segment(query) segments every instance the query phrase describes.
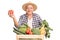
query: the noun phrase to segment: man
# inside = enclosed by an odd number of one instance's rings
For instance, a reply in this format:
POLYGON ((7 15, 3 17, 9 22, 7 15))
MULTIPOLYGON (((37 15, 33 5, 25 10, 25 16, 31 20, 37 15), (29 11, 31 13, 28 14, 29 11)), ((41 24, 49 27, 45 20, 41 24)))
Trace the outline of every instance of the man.
MULTIPOLYGON (((27 25, 28 23, 28 25, 31 29, 34 28, 40 27, 42 20, 38 14, 34 13, 33 13, 37 8, 37 7, 34 3, 28 2, 29 3, 25 3, 22 7, 25 12, 26 10, 26 13, 20 16, 18 23, 17 21, 14 14, 12 13, 14 12, 8 12, 8 15, 13 19, 15 27, 18 27, 26 23, 27 25)), ((40 40, 42 39, 38 39, 36 40, 40 40)), ((42 27, 42 29, 43 29, 43 28, 42 27)), ((46 33, 42 32, 45 33, 43 35, 46 33)), ((25 40, 25 39, 24 38, 24 40, 25 40)), ((32 39, 31 38, 31 40, 32 40, 32 39)), ((35 40, 35 39, 34 38, 34 40, 35 40)))

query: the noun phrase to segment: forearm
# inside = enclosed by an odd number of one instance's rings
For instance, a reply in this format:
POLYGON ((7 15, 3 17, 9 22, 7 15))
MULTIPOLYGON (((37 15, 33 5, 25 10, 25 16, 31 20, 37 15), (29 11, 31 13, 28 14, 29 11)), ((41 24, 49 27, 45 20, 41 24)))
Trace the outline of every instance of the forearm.
POLYGON ((15 17, 13 17, 14 24, 17 28, 18 27, 18 23, 15 17))

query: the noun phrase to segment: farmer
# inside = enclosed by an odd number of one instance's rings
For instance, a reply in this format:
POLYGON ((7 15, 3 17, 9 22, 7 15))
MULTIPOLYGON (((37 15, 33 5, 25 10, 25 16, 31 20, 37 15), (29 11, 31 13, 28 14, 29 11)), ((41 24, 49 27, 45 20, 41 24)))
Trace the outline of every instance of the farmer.
MULTIPOLYGON (((27 25, 28 23, 28 26, 32 29, 33 28, 37 28, 41 26, 41 24, 42 20, 38 14, 34 13, 33 13, 37 8, 37 7, 34 3, 28 2, 29 3, 25 3, 22 7, 22 8, 26 13, 20 16, 18 23, 15 16, 13 13, 14 12, 10 12, 12 11, 11 9, 8 13, 8 15, 13 19, 15 27, 18 27, 26 23, 27 25)), ((44 34, 42 35, 45 35, 45 31, 44 34)), ((39 38, 39 40, 40 40, 40 39, 39 38)))

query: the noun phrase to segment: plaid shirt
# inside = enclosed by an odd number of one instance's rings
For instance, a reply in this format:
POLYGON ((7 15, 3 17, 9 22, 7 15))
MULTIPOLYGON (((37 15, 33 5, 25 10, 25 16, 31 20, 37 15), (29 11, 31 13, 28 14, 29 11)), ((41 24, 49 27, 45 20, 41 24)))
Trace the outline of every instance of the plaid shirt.
MULTIPOLYGON (((32 26, 33 28, 40 27, 42 20, 38 14, 33 13, 33 17, 32 26)), ((20 16, 18 23, 19 23, 19 26, 24 24, 28 22, 28 19, 25 13, 24 15, 20 16)))

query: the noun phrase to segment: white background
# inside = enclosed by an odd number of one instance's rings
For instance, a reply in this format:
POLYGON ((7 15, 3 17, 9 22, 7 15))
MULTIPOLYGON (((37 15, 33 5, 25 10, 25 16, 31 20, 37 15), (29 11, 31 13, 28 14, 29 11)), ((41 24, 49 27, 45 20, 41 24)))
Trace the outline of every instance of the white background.
POLYGON ((59 16, 60 12, 60 1, 58 0, 0 0, 0 40, 16 40, 16 35, 13 31, 14 24, 12 18, 11 19, 8 15, 8 10, 12 9, 13 11, 14 9, 14 13, 18 22, 19 18, 19 16, 20 16, 26 12, 22 10, 22 5, 27 2, 31 1, 37 5, 38 7, 38 9, 34 12, 40 15, 42 19, 46 19, 48 22, 51 28, 53 28, 53 31, 51 31, 51 38, 47 39, 44 40, 59 40, 60 38, 60 14, 59 16))

